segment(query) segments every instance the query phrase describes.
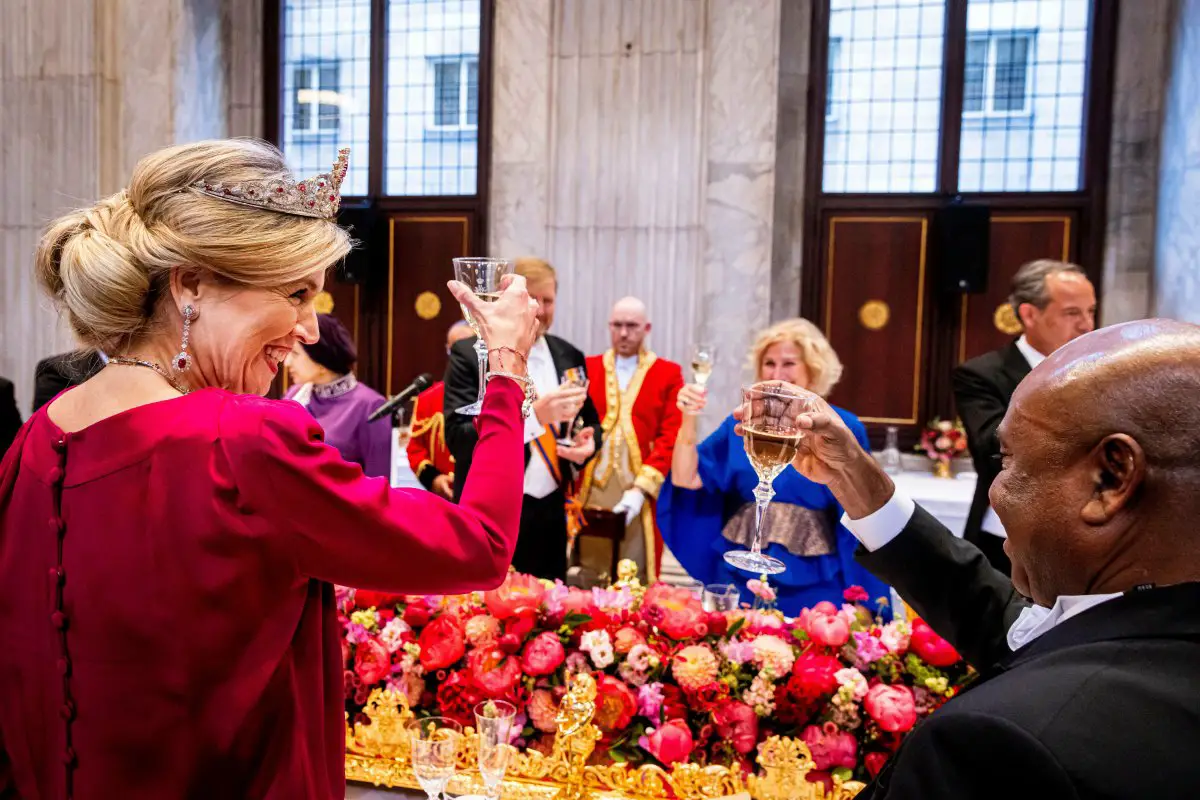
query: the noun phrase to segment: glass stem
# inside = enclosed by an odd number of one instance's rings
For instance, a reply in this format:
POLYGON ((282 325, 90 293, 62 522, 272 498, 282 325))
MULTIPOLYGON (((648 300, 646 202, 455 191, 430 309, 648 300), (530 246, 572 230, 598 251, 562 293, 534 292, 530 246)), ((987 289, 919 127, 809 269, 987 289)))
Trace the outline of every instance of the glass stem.
POLYGON ((481 337, 477 337, 474 346, 475 351, 477 355, 479 377, 478 382, 477 401, 482 403, 486 389, 486 371, 488 352, 487 344, 481 337))
POLYGON ((757 554, 761 552, 762 535, 768 507, 775 494, 771 483, 761 480, 753 492, 756 503, 755 530, 751 548, 752 553, 757 554))

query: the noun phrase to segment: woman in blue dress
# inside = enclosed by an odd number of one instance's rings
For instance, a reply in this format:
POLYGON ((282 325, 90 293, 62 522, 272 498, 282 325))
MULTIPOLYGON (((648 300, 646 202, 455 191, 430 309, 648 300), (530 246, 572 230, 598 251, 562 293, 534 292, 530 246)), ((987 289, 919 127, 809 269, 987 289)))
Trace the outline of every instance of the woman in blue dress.
MULTIPOLYGON (((755 599, 746 587, 747 580, 758 577, 729 566, 722 557, 728 550, 749 549, 754 529, 754 489, 758 483, 731 414, 714 433, 697 445, 696 423, 707 402, 706 389, 691 384, 680 391, 678 402, 684 418, 673 454, 672 471, 658 498, 657 521, 666 545, 692 577, 706 584, 736 584, 747 604, 755 599)), ((767 515, 762 551, 783 561, 787 571, 770 577, 780 611, 792 617, 826 599, 840 606, 845 588, 857 584, 867 591, 871 607, 889 596, 889 588, 858 564, 853 555, 857 540, 840 523, 842 509, 826 486, 811 482, 789 465, 773 484, 775 496, 767 515)), ((826 339, 811 322, 798 318, 778 323, 759 334, 750 353, 758 381, 783 380, 826 397, 842 374, 842 365, 826 339)), ((869 447, 864 426, 851 412, 835 408, 865 449, 869 447)))

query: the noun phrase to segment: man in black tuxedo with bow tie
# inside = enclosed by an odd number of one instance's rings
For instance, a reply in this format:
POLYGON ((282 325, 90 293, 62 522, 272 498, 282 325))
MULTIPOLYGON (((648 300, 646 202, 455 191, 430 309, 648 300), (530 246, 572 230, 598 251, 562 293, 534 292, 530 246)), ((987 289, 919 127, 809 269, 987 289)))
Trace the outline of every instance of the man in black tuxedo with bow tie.
POLYGON ((858 800, 962 800, 966 798, 1055 798, 1079 800, 1141 800, 1145 798, 1195 798, 1200 790, 1200 679, 1200 403, 1200 326, 1154 319, 1123 324, 1078 338, 1052 354, 1019 385, 997 434, 1004 460, 989 497, 1008 534, 1004 547, 1013 563, 1011 583, 970 543, 956 538, 921 508, 902 495, 829 408, 799 418, 809 428, 794 466, 807 476, 827 485, 846 510, 845 522, 861 543, 858 559, 897 591, 981 673, 977 681, 917 726, 858 800))
MULTIPOLYGON (((528 355, 528 373, 536 387, 539 397, 525 425, 525 482, 519 536, 512 564, 518 571, 549 579, 566 579, 568 531, 566 503, 578 472, 596 453, 601 443, 601 426, 597 411, 583 387, 565 385, 561 377, 571 368, 586 374, 584 353, 570 343, 547 333, 553 323, 557 291, 557 274, 551 265, 542 259, 524 258, 515 261, 514 271, 525 278, 530 296, 537 304, 542 334, 528 355), (559 445, 558 440, 574 439, 570 446, 559 445), (582 424, 576 432, 572 430, 577 420, 582 424)), ((455 410, 476 401, 478 389, 478 364, 474 349, 474 336, 453 345, 445 379, 444 412, 446 423, 446 441, 455 461, 455 484, 456 500, 465 484, 476 440, 475 417, 459 414, 455 410)))
POLYGON ((1028 373, 1058 347, 1094 329, 1096 304, 1095 290, 1081 267, 1070 263, 1043 259, 1024 264, 1013 277, 1010 304, 1022 327, 1022 335, 1004 348, 986 353, 960 365, 952 375, 956 407, 965 427, 977 477, 976 487, 965 530, 965 538, 984 552, 994 567, 1008 574, 1011 567, 1003 549, 1005 531, 988 499, 990 485, 1000 471, 997 430, 1017 386, 1028 373))

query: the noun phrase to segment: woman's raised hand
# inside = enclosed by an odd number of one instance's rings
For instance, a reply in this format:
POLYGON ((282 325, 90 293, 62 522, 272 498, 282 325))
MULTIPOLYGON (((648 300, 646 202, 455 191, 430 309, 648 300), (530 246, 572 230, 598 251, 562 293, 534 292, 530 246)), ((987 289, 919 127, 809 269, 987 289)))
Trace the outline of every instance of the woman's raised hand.
POLYGON ((475 294, 467 285, 457 281, 449 281, 448 287, 455 299, 466 308, 476 323, 490 351, 509 349, 520 353, 522 357, 527 356, 538 337, 540 324, 537 318, 537 304, 528 294, 524 277, 517 275, 506 275, 501 280, 501 293, 494 302, 487 302, 475 294))

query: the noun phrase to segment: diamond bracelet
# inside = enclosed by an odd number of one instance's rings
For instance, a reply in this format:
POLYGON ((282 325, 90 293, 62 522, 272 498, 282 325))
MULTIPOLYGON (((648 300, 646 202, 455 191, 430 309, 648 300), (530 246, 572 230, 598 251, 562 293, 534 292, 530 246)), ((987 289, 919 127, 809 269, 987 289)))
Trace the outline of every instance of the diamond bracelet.
POLYGON ((527 418, 532 411, 533 405, 537 398, 537 392, 533 380, 527 376, 523 376, 504 371, 488 371, 485 381, 489 382, 494 378, 508 378, 524 386, 525 396, 521 408, 523 418, 527 418))

